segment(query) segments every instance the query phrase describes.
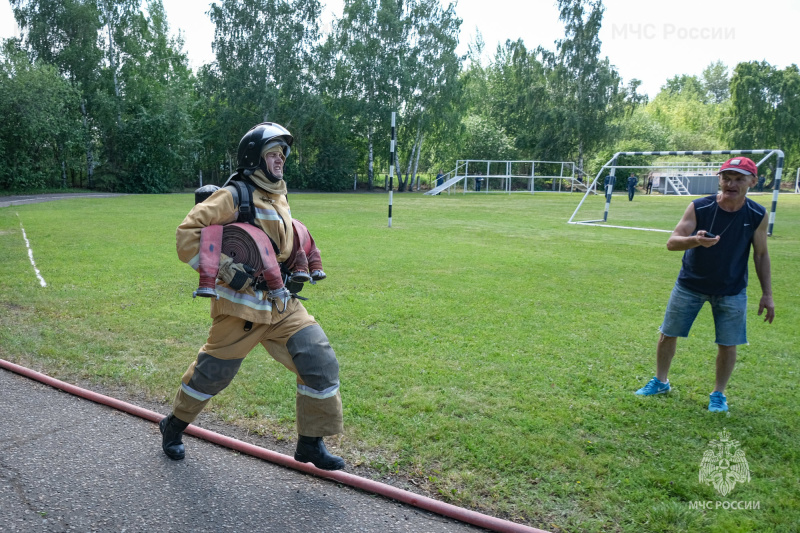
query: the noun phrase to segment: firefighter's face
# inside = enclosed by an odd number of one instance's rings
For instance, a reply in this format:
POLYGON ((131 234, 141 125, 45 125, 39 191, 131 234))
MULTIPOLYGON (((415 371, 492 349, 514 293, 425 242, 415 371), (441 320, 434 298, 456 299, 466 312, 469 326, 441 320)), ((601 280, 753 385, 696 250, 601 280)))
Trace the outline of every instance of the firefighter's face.
POLYGON ((272 151, 265 154, 264 153, 264 157, 267 167, 276 178, 283 179, 283 167, 284 163, 283 154, 280 152, 272 151))

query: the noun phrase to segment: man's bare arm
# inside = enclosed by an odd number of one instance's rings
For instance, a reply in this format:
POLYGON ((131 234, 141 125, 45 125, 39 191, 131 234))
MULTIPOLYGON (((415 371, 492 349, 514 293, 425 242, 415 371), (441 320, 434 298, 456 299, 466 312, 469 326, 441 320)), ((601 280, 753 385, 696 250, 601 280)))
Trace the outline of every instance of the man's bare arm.
POLYGON ((767 244, 768 212, 765 215, 755 232, 753 238, 753 256, 756 273, 760 283, 762 292, 762 296, 760 300, 758 313, 759 317, 766 309, 765 321, 772 323, 775 315, 775 308, 772 295, 771 278, 771 263, 768 251, 767 244))
POLYGON ((690 203, 681 219, 667 242, 667 248, 671 251, 682 251, 701 246, 708 247, 712 246, 718 242, 720 238, 719 236, 712 238, 705 237, 705 230, 700 230, 696 235, 692 235, 696 228, 697 223, 694 204, 690 203))

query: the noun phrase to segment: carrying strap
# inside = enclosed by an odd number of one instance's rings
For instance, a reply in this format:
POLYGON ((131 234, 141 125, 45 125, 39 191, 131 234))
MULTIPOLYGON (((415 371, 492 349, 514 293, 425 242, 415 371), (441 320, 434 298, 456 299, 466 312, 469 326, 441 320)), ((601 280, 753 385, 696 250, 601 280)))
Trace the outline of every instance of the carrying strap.
POLYGON ((241 222, 255 225, 255 209, 253 201, 254 186, 246 181, 240 180, 230 180, 228 185, 225 187, 231 194, 233 199, 234 207, 238 209, 238 215, 237 222, 241 222))

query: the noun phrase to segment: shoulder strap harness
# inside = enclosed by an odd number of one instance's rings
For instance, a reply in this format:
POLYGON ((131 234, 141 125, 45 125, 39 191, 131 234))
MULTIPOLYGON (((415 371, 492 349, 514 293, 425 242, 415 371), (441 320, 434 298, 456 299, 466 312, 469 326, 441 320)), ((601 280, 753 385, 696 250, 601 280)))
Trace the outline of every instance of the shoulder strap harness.
POLYGON ((233 198, 234 207, 238 209, 238 215, 237 222, 241 222, 255 225, 255 209, 253 201, 254 186, 247 181, 237 179, 235 180, 230 180, 228 185, 225 187, 231 194, 233 198))

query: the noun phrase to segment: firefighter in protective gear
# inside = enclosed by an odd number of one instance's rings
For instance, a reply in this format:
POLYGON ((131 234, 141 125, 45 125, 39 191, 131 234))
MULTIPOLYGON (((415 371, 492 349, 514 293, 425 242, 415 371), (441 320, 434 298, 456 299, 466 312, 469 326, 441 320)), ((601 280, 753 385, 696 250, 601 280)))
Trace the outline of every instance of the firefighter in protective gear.
MULTIPOLYGON (((298 299, 290 298, 285 308, 270 300, 257 283, 235 283, 236 288, 225 282, 248 270, 245 265, 227 259, 221 266, 215 289, 220 298, 211 300, 212 323, 207 340, 185 373, 174 401, 172 413, 161 421, 162 447, 168 457, 178 460, 186 455, 181 434, 215 395, 220 393, 233 379, 248 353, 260 343, 270 355, 297 376, 296 403, 296 422, 299 435, 295 459, 326 470, 337 470, 344 467, 343 459, 328 452, 321 438, 343 432, 342 408, 339 386, 339 363, 323 330, 298 299)), ((230 178, 248 180, 254 187, 255 225, 263 230, 273 242, 278 262, 284 262, 291 254, 294 240, 292 219, 286 196, 287 190, 282 168, 291 150, 293 138, 286 129, 276 123, 262 123, 251 129, 239 142, 237 173, 230 178)), ((176 230, 178 258, 198 269, 201 230, 208 225, 223 225, 238 221, 237 206, 229 189, 223 187, 193 208, 176 230)))

